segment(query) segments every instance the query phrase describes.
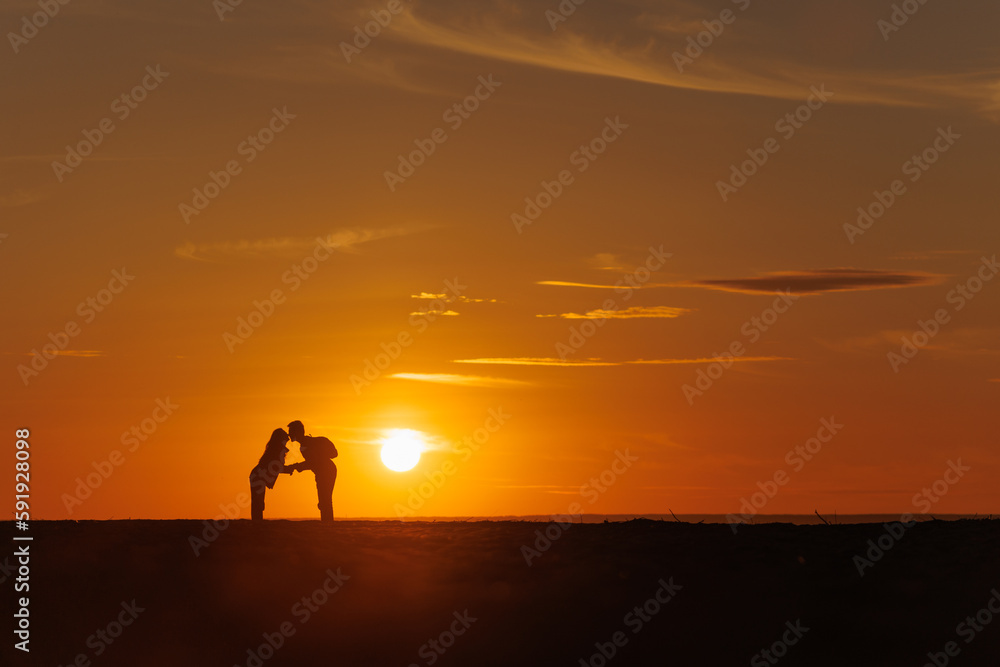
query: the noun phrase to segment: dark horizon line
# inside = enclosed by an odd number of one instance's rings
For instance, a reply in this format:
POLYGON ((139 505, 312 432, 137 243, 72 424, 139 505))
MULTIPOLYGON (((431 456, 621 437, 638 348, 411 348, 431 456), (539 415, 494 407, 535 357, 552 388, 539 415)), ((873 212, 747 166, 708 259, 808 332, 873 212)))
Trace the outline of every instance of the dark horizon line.
MULTIPOLYGON (((810 523, 822 525, 824 521, 831 523, 841 523, 848 518, 872 518, 872 521, 862 521, 857 523, 865 523, 898 520, 907 514, 918 521, 950 520, 1000 518, 1000 512, 916 514, 911 512, 878 512, 839 514, 830 513, 821 517, 814 513, 787 513, 767 514, 761 513, 744 520, 739 513, 724 514, 720 513, 687 513, 677 514, 656 512, 652 513, 635 513, 601 514, 595 513, 571 514, 483 515, 419 515, 403 517, 379 516, 351 516, 337 517, 336 521, 403 522, 521 521, 532 522, 551 522, 556 518, 571 517, 576 520, 583 518, 607 519, 618 522, 641 519, 671 522, 691 523, 677 520, 682 517, 696 518, 708 523, 729 524, 728 517, 740 518, 739 523, 750 525, 757 523, 783 523, 779 521, 766 521, 770 518, 805 518, 810 523), (707 521, 708 518, 718 518, 718 521, 707 521)), ((137 517, 117 518, 112 517, 104 519, 31 519, 33 523, 131 521, 214 521, 215 517, 173 518, 149 518, 137 517)), ((266 521, 319 521, 315 516, 294 517, 266 517, 266 521)), ((228 521, 250 521, 249 518, 239 517, 228 521)), ((12 519, 3 522, 13 524, 12 519)))

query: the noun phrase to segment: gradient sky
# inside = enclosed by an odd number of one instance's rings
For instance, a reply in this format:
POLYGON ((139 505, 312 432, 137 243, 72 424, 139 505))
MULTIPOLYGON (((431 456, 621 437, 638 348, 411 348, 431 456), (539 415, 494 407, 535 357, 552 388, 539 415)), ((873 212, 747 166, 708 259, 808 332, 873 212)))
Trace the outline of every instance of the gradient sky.
MULTIPOLYGON (((1 47, 0 262, 6 287, 2 340, 4 429, 31 428, 34 518, 208 518, 237 498, 272 429, 296 419, 338 443, 340 474, 334 500, 337 516, 386 516, 446 461, 457 469, 418 512, 422 515, 562 514, 576 501, 591 513, 730 513, 780 469, 790 477, 763 513, 905 512, 956 460, 971 468, 930 511, 999 513, 996 408, 1000 392, 1000 280, 986 281, 971 300, 956 294, 1000 249, 996 155, 1000 154, 1000 5, 970 1, 925 4, 896 31, 885 30, 892 2, 700 2, 593 0, 550 28, 557 1, 413 1, 347 62, 342 44, 390 3, 245 2, 218 16, 219 3, 73 0, 24 43, 1 47), (393 427, 420 430, 433 446, 413 471, 394 474, 379 462, 379 439, 393 427), (894 369, 887 357, 941 308, 948 319, 912 360, 894 369), (440 128, 445 139, 413 174, 390 188, 385 173, 440 128), (63 497, 117 449, 122 463, 70 514, 63 497), (844 428, 798 471, 784 458, 832 417, 844 428), (732 21, 679 73, 674 56, 725 9, 732 21), (898 178, 905 190, 862 236, 844 230, 898 178), (33 355, 71 322, 80 330, 39 375, 21 378, 33 355), (772 138, 767 162, 723 201, 718 183, 772 138), (734 344, 745 350, 704 393, 688 401, 684 389, 734 344), (106 119, 115 127, 71 173, 52 166, 106 119), (197 216, 180 210, 231 160, 240 171, 197 216), (238 345, 224 337, 277 289, 284 302, 238 345), (167 398, 178 406, 133 452, 121 441, 167 398), (511 220, 565 170, 563 192, 528 226, 511 220), (367 386, 352 380, 402 333, 411 343, 367 386), (627 450, 638 460, 603 493, 580 489, 627 450), (486 422, 492 408, 511 416, 470 458, 455 450, 486 422), (458 127, 448 110, 481 87, 480 78, 500 83, 458 127), (779 122, 809 100, 813 88, 831 93, 792 134, 779 122), (98 314, 85 307, 122 270, 135 277, 98 314), (276 110, 294 115, 261 151, 242 143, 270 123, 276 110), (132 109, 115 100, 149 78, 147 67, 167 73, 132 109), (925 171, 905 165, 951 129, 946 151, 925 171), (776 302, 775 290, 791 290, 790 304, 764 332, 752 322, 776 302), (317 247, 317 237, 336 249, 303 280, 293 272, 317 247), (579 153, 611 123, 613 140, 593 162, 579 153), (575 347, 571 332, 589 324, 597 331, 575 347)), ((268 500, 269 516, 314 516, 311 474, 281 479, 268 500)), ((0 10, 3 33, 20 32, 37 4, 10 0, 0 10)))

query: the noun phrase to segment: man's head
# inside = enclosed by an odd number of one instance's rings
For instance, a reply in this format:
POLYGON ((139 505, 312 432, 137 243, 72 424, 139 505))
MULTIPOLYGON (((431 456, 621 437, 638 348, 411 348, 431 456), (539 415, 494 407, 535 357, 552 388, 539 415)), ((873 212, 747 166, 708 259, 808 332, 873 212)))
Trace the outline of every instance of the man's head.
POLYGON ((297 442, 299 441, 301 437, 305 434, 304 429, 304 424, 300 421, 296 420, 288 424, 288 432, 291 440, 297 442))

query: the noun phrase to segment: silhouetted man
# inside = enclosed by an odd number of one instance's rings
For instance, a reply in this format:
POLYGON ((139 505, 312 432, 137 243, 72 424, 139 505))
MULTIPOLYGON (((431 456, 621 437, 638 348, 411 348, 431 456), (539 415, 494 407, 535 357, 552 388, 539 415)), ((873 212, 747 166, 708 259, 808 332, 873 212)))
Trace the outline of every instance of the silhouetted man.
POLYGON ((338 454, 336 447, 328 438, 321 436, 306 436, 304 430, 304 426, 301 421, 295 420, 288 425, 288 431, 291 440, 299 444, 304 461, 288 467, 298 471, 312 470, 315 475, 319 510, 321 521, 333 521, 332 495, 336 481, 337 467, 331 459, 336 458, 338 454))

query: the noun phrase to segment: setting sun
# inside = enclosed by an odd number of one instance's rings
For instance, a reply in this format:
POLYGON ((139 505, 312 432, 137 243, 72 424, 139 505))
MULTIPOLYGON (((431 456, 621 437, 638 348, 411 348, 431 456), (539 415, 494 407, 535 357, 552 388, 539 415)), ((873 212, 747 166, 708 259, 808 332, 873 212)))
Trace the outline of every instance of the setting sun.
POLYGON ((412 469, 419 461, 424 448, 424 440, 422 434, 416 431, 408 429, 393 429, 383 441, 381 452, 381 458, 384 464, 390 469, 397 472, 403 472, 412 469))

